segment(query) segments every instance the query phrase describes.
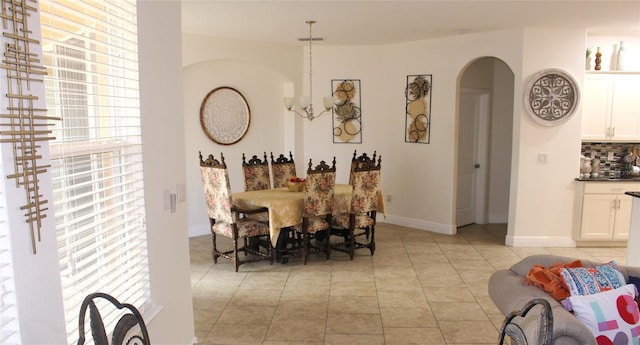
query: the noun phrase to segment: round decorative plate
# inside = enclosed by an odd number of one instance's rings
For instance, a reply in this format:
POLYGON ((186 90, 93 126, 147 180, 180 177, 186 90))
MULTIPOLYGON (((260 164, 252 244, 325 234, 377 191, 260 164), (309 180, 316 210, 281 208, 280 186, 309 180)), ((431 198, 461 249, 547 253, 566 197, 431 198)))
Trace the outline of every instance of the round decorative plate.
POLYGON ((219 144, 226 145, 231 145, 241 140, 248 130, 250 123, 250 110, 247 102, 243 95, 238 91, 230 87, 220 87, 209 92, 203 101, 200 110, 200 119, 201 125, 205 133, 210 139, 219 144))
POLYGON ((525 91, 524 100, 526 109, 529 114, 536 123, 546 126, 553 126, 561 124, 569 120, 571 116, 575 113, 579 103, 579 93, 578 86, 574 78, 564 71, 557 69, 547 69, 531 77, 525 91))

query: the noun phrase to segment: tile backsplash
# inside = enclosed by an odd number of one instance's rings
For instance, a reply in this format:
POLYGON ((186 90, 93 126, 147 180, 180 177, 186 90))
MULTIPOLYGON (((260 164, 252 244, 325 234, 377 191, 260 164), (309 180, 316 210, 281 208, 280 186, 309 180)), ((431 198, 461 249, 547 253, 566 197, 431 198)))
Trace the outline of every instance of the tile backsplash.
POLYGON ((600 159, 600 177, 619 177, 625 174, 624 169, 625 165, 622 161, 623 156, 627 153, 629 148, 631 148, 633 152, 634 147, 640 148, 640 144, 636 143, 618 143, 612 142, 608 143, 594 142, 582 142, 581 150, 581 154, 588 158, 592 159, 596 158, 600 159), (607 160, 611 152, 613 155, 613 160, 607 160))

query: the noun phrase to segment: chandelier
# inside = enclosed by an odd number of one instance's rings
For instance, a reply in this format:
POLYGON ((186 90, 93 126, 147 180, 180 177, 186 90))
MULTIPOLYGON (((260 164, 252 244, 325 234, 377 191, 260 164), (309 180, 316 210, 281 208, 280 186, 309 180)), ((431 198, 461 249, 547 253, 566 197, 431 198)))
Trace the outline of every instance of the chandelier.
POLYGON ((284 102, 286 109, 295 113, 301 117, 309 120, 310 121, 320 116, 324 113, 332 109, 333 105, 333 101, 332 97, 324 97, 323 100, 324 110, 318 114, 314 114, 314 110, 311 102, 312 96, 312 41, 317 40, 324 40, 321 38, 312 38, 312 25, 317 22, 314 20, 307 20, 306 22, 309 26, 309 39, 304 38, 298 39, 301 41, 309 40, 309 96, 303 96, 299 97, 299 106, 301 111, 294 109, 294 97, 285 97, 284 102))

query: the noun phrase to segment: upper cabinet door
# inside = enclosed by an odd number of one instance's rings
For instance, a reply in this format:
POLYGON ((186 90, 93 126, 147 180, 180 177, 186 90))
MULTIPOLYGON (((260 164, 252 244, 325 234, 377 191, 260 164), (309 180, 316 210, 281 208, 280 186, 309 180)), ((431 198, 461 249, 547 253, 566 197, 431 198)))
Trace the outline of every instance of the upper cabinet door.
POLYGON ((612 86, 613 80, 612 75, 604 75, 587 74, 584 82, 582 102, 582 140, 608 140, 608 133, 611 123, 611 110, 612 86))
POLYGON ((620 141, 635 141, 640 140, 640 75, 626 75, 620 74, 615 76, 613 88, 612 105, 611 109, 613 133, 613 140, 620 141))
POLYGON ((640 141, 640 74, 604 74, 594 73, 585 75, 582 111, 582 140, 613 141, 640 141))

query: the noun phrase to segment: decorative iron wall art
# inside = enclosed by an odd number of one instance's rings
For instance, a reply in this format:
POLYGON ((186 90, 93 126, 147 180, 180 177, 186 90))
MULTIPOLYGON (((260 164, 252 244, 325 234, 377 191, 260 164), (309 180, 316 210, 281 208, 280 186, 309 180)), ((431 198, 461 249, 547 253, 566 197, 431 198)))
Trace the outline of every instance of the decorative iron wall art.
POLYGON ((579 91, 576 80, 569 74, 562 70, 556 69, 547 69, 536 74, 531 77, 525 90, 524 100, 526 110, 534 121, 539 124, 546 126, 553 126, 561 124, 569 120, 576 110, 579 102, 579 91))
POLYGON ((17 188, 23 187, 26 195, 26 204, 20 207, 30 227, 32 248, 33 253, 36 254, 36 242, 41 240, 42 219, 46 217, 47 208, 43 205, 48 203, 40 192, 38 175, 46 172, 50 166, 40 164, 42 157, 38 151, 41 147, 41 142, 56 139, 50 135, 52 131, 46 128, 53 125, 51 121, 61 119, 44 115, 47 109, 34 107, 39 98, 31 92, 33 83, 42 83, 46 70, 40 63, 37 47, 40 43, 31 36, 32 32, 28 26, 28 17, 37 15, 37 1, 30 2, 23 0, 0 0, 0 16, 2 24, 2 44, 4 51, 0 67, 6 71, 7 79, 6 88, 2 88, 2 97, 6 97, 8 106, 0 109, 0 143, 11 143, 14 162, 12 174, 6 176, 10 179, 15 179, 17 188))
POLYGON ((332 80, 332 94, 334 102, 333 111, 333 143, 362 143, 362 136, 361 99, 360 95, 361 91, 360 84, 360 80, 346 79, 332 80))
POLYGON ((424 75, 408 75, 406 80, 405 97, 406 97, 405 142, 430 144, 431 110, 431 97, 432 75, 426 74, 424 75))

